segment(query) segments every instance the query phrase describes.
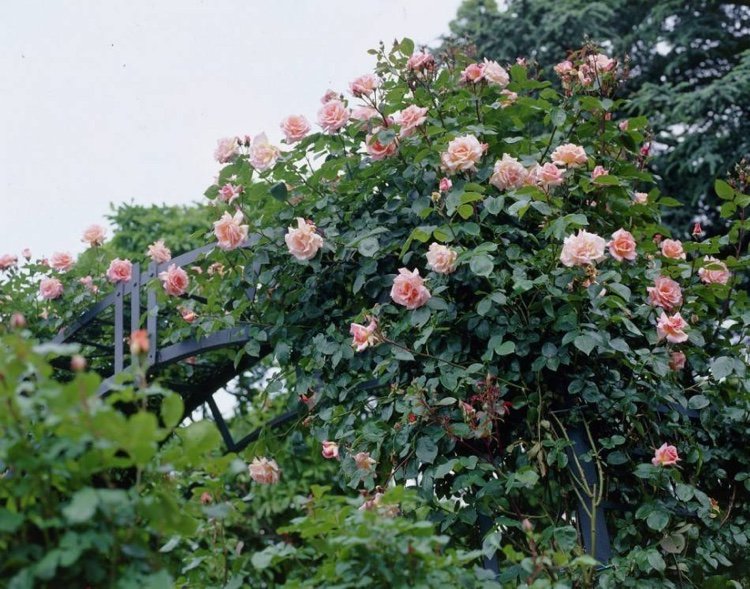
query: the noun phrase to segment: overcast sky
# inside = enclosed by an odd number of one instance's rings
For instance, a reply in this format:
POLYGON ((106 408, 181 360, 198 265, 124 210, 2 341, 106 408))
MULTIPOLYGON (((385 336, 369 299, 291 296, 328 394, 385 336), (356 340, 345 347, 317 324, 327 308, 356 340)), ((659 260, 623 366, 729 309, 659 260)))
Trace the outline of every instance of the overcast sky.
POLYGON ((379 42, 409 36, 418 43, 429 43, 445 32, 461 0, 166 0, 4 0, 0 37, 0 255, 31 247, 36 256, 60 250, 81 251, 80 234, 90 223, 103 223, 111 202, 187 204, 199 200, 219 168, 212 156, 218 137, 266 132, 272 141, 280 140, 279 121, 288 114, 299 113, 314 121, 320 97, 328 88, 343 92, 351 79, 370 70, 374 61, 365 51, 379 42))

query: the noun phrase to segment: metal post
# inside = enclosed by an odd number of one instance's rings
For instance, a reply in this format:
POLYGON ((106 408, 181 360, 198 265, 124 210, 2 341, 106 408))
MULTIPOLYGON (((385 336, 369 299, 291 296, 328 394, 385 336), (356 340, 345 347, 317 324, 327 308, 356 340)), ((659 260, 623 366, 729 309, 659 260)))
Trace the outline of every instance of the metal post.
POLYGON ((114 375, 122 372, 124 365, 124 300, 123 302, 125 285, 122 283, 118 283, 115 288, 114 323, 114 347, 115 351, 114 360, 114 375))
MULTIPOLYGON (((149 340, 149 349, 147 357, 148 366, 152 366, 156 364, 157 350, 157 335, 158 313, 157 297, 156 292, 153 288, 149 287, 147 294, 147 329, 149 340)), ((151 262, 148 268, 147 280, 150 281, 157 277, 157 263, 151 262)))

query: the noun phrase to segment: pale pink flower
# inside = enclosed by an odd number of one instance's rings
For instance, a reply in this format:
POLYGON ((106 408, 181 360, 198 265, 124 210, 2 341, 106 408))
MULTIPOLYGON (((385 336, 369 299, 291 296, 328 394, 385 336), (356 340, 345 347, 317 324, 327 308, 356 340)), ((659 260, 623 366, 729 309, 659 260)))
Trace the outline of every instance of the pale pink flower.
POLYGON ((263 484, 275 484, 279 482, 281 472, 279 467, 275 460, 264 457, 259 458, 255 457, 248 467, 250 476, 256 483, 263 484))
POLYGON ((426 255, 428 267, 437 273, 444 274, 450 274, 456 270, 456 266, 457 252, 443 245, 436 243, 431 243, 426 255))
POLYGON ((29 261, 31 259, 32 255, 32 253, 30 249, 28 248, 24 248, 22 251, 22 256, 23 256, 25 260, 29 261))
POLYGON ((166 293, 171 296, 182 296, 186 291, 189 285, 189 278, 184 269, 173 264, 171 264, 166 271, 161 272, 158 277, 162 281, 163 287, 166 293))
POLYGON ((675 465, 680 459, 677 450, 675 446, 665 443, 657 449, 656 448, 654 456, 651 463, 655 466, 668 466, 675 465))
POLYGON ((10 254, 5 254, 0 256, 0 270, 6 270, 16 266, 18 261, 17 256, 10 254))
POLYGON ((75 372, 83 372, 87 366, 87 362, 85 357, 78 354, 76 354, 71 357, 71 361, 70 366, 71 370, 75 372))
POLYGON ((374 93, 376 89, 380 86, 381 81, 378 77, 372 74, 367 74, 360 76, 348 84, 351 92, 356 97, 368 96, 374 93))
POLYGON ((481 82, 484 78, 484 65, 480 63, 474 63, 467 66, 463 71, 460 78, 461 82, 466 83, 476 83, 481 82))
POLYGON ((591 179, 594 180, 600 176, 604 176, 609 174, 609 170, 600 165, 597 165, 591 173, 591 179))
POLYGON ((548 162, 543 165, 538 167, 534 172, 534 176, 538 184, 547 189, 554 186, 558 186, 564 182, 564 171, 553 163, 548 162))
POLYGON ((599 53, 598 54, 588 55, 587 60, 589 67, 596 69, 599 72, 608 72, 613 70, 616 64, 615 60, 603 54, 599 53))
POLYGON ((565 78, 576 74, 575 69, 572 62, 569 60, 565 60, 557 64, 553 68, 556 73, 560 78, 565 78))
POLYGON ((578 78, 580 83, 584 86, 591 86, 596 78, 596 69, 585 63, 579 67, 578 74, 578 78))
POLYGON ((27 324, 25 316, 19 312, 14 312, 11 316, 10 320, 10 324, 11 328, 16 329, 20 329, 24 328, 27 324))
POLYGON ((239 141, 237 137, 220 138, 217 142, 217 147, 214 153, 215 158, 220 164, 229 163, 237 155, 239 147, 239 141))
POLYGON ((416 52, 411 56, 410 56, 407 62, 407 68, 413 71, 418 72, 425 70, 432 70, 435 66, 435 60, 433 56, 426 52, 416 52))
POLYGON ((336 442, 326 440, 322 442, 322 456, 327 459, 335 459, 339 457, 339 448, 336 442))
POLYGON ((395 118, 396 122, 400 125, 400 137, 406 137, 412 135, 418 127, 426 122, 428 109, 425 107, 419 107, 415 105, 410 105, 399 113, 395 118))
POLYGON ((280 126, 285 136, 287 143, 293 143, 301 140, 310 132, 311 128, 310 124, 304 115, 291 115, 283 119, 280 126))
POLYGON ((241 195, 243 191, 243 187, 240 185, 236 185, 231 183, 227 183, 222 186, 219 190, 217 196, 220 201, 230 204, 235 200, 241 195))
POLYGON ((72 255, 68 252, 55 252, 50 259, 49 266, 60 272, 66 272, 74 266, 75 261, 72 255))
POLYGON ((146 255, 150 257, 152 261, 158 264, 165 263, 171 260, 171 251, 165 244, 163 240, 158 240, 149 246, 146 255))
POLYGON ((552 152, 551 157, 554 163, 569 167, 577 167, 583 165, 587 162, 587 157, 583 147, 571 143, 567 143, 559 146, 552 152))
POLYGON ((660 244, 661 253, 664 257, 672 259, 679 259, 686 260, 686 255, 681 240, 665 239, 660 244))
POLYGON ((489 84, 497 86, 504 89, 510 81, 509 75, 506 69, 501 66, 495 61, 491 61, 484 59, 482 75, 489 84))
POLYGON ((79 279, 79 283, 85 287, 91 294, 97 294, 99 290, 97 285, 94 284, 93 279, 90 275, 79 279))
POLYGON ((214 222, 214 233, 217 239, 219 248, 227 251, 237 249, 247 239, 248 231, 248 225, 242 225, 244 218, 241 211, 237 211, 233 216, 226 211, 222 216, 219 221, 214 222))
POLYGON ((64 288, 62 282, 56 278, 46 277, 41 280, 39 289, 39 293, 42 298, 46 300, 51 300, 59 298, 63 294, 64 288))
POLYGON ((684 332, 688 326, 687 322, 682 318, 679 312, 671 316, 662 313, 657 322, 657 335, 659 340, 666 338, 669 343, 681 343, 688 340, 688 335, 684 332))
POLYGON ((260 172, 266 171, 274 166, 280 154, 279 149, 268 142, 265 133, 261 133, 254 138, 249 153, 249 160, 253 167, 260 172))
POLYGON ((628 119, 624 119, 618 123, 618 128, 623 132, 627 131, 629 127, 629 123, 628 119))
POLYGON ((150 347, 150 343, 148 331, 144 329, 139 329, 131 333, 130 340, 130 353, 135 356, 145 355, 148 351, 150 347))
POLYGON ((446 192, 450 191, 453 185, 451 180, 446 177, 442 177, 439 183, 439 190, 442 192, 446 192))
POLYGON ((678 283, 670 278, 665 276, 660 276, 655 279, 654 286, 647 287, 648 297, 648 302, 653 306, 661 307, 668 311, 679 307, 683 301, 681 289, 678 283))
POLYGON ((393 300, 398 304, 405 306, 407 309, 412 310, 423 306, 432 297, 429 291, 424 285, 423 277, 421 278, 417 269, 410 271, 405 268, 401 268, 398 275, 394 280, 390 295, 393 300))
POLYGON ((358 508, 358 511, 371 511, 377 509, 381 504, 384 493, 376 492, 372 498, 365 500, 363 504, 358 508))
POLYGON ((187 307, 179 307, 178 310, 183 320, 189 323, 193 323, 197 317, 197 314, 191 309, 187 307))
POLYGON ((385 144, 381 143, 376 134, 368 134, 365 140, 366 149, 372 160, 376 160, 377 161, 385 159, 395 154, 398 149, 398 145, 395 140, 385 144))
POLYGON ((648 203, 648 194, 644 192, 635 192, 634 197, 633 199, 636 204, 642 204, 644 205, 648 203))
POLYGON ((106 273, 106 277, 110 282, 115 283, 125 282, 130 280, 132 275, 132 265, 131 261, 126 259, 122 260, 116 257, 111 263, 106 273))
POLYGON ((487 144, 483 144, 473 135, 466 135, 454 139, 450 141, 445 152, 441 153, 441 161, 444 169, 451 173, 466 171, 475 171, 478 164, 487 148, 487 144))
POLYGON ((322 237, 316 231, 316 227, 313 223, 309 223, 304 219, 298 216, 297 221, 297 227, 289 227, 288 232, 285 236, 285 241, 289 251, 297 260, 308 260, 312 259, 323 245, 324 241, 322 237))
POLYGON ((581 229, 574 235, 570 235, 565 238, 563 248, 560 257, 561 262, 568 267, 593 264, 604 259, 606 242, 603 238, 597 235, 581 229))
POLYGON ((376 118, 380 118, 380 113, 373 106, 359 106, 352 110, 350 116, 351 119, 361 122, 366 122, 376 118))
POLYGON ((528 179, 528 172, 520 162, 515 158, 506 153, 500 160, 497 160, 494 166, 493 173, 489 180, 491 184, 502 191, 522 187, 528 179))
POLYGON ((685 368, 686 362, 686 355, 681 351, 675 351, 670 354, 669 366, 671 370, 675 371, 679 371, 685 368))
POLYGON ((331 101, 339 98, 339 94, 336 92, 330 89, 329 88, 321 98, 320 101, 323 105, 331 101))
POLYGON ((371 318, 367 326, 355 323, 351 323, 350 328, 350 333, 353 337, 352 345, 358 352, 378 343, 379 339, 377 331, 378 327, 377 321, 375 318, 371 318))
POLYGON ((704 259, 704 265, 708 265, 699 269, 698 273, 700 280, 706 284, 727 284, 731 275, 725 263, 712 256, 706 256, 704 259))
POLYGON ((360 452, 352 456, 358 469, 365 471, 370 471, 378 463, 370 456, 369 452, 360 452))
POLYGON ((503 89, 500 94, 501 108, 505 108, 511 105, 516 102, 518 98, 518 93, 514 92, 507 89, 503 89))
POLYGON ((621 228, 612 234, 611 240, 608 244, 610 254, 615 260, 620 261, 627 260, 631 261, 635 260, 637 256, 636 247, 636 241, 631 233, 621 228))
POLYGON ((333 99, 323 105, 323 106, 318 112, 318 124, 328 133, 333 134, 346 125, 349 118, 349 111, 342 101, 333 99))
POLYGON ((93 224, 86 229, 83 234, 82 241, 89 244, 89 246, 97 246, 102 245, 106 237, 106 229, 98 224, 93 224))

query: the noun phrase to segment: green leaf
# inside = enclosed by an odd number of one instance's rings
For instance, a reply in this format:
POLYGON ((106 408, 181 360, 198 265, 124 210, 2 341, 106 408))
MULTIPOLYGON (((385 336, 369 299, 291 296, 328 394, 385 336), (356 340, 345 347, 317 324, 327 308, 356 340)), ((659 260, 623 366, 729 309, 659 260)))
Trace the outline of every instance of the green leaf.
POLYGON ((164 398, 161 408, 161 414, 163 422, 167 428, 174 428, 179 423, 182 418, 184 410, 184 405, 181 397, 176 394, 170 394, 164 398))
POLYGON ((491 257, 485 254, 480 254, 471 258, 469 266, 473 273, 479 276, 488 276, 492 274, 494 267, 494 263, 491 257))
POLYGON ((706 407, 710 404, 709 400, 706 396, 702 395, 694 395, 689 399, 688 404, 688 408, 697 410, 702 409, 706 407))
POLYGON ((590 335, 583 334, 576 337, 574 341, 574 345, 581 351, 588 356, 595 347, 597 343, 590 335))
POLYGON ((286 201, 288 197, 288 190, 286 184, 283 182, 278 182, 272 186, 269 190, 270 194, 276 199, 280 201, 286 201))
POLYGON ((358 250, 360 254, 366 257, 373 257, 380 247, 379 242, 377 237, 369 237, 361 241, 358 246, 358 250))
POLYGON ((24 519, 23 515, 18 513, 12 512, 4 508, 0 508, 0 532, 13 533, 20 526, 24 519))
POLYGON ((437 445, 433 439, 424 435, 418 439, 416 446, 416 457, 422 462, 432 464, 437 455, 438 451, 437 445))
POLYGON ((659 552, 655 550, 649 550, 647 557, 648 562, 655 571, 662 572, 666 569, 666 564, 663 558, 659 552))
POLYGON ((662 531, 666 527, 669 522, 669 515, 667 512, 660 509, 658 509, 651 512, 647 517, 646 522, 649 528, 656 531, 662 531))
POLYGON ((686 542, 684 535, 677 533, 664 537, 660 542, 661 549, 670 554, 678 554, 682 552, 685 546, 686 542))
POLYGON ((728 376, 733 372, 734 364, 733 360, 730 357, 724 356, 713 359, 710 366, 713 375, 716 380, 720 380, 728 376))
POLYGON ((716 193, 721 199, 725 200, 729 200, 734 198, 735 191, 726 181, 719 179, 715 180, 714 188, 716 193))
POLYGON ((469 219, 473 215, 474 211, 473 206, 469 204, 463 204, 458 207, 457 211, 460 217, 465 220, 469 219))
POLYGON ((85 522, 91 519, 96 511, 98 503, 98 497, 96 492, 93 488, 85 487, 74 494, 70 503, 61 509, 64 515, 70 524, 77 524, 85 522))
POLYGON ((512 341, 505 341, 495 348, 495 353, 500 356, 503 356, 511 354, 515 352, 515 343, 512 341))
POLYGON ((404 56, 409 57, 413 54, 414 50, 414 42, 408 38, 404 38, 401 42, 399 46, 400 51, 404 56))

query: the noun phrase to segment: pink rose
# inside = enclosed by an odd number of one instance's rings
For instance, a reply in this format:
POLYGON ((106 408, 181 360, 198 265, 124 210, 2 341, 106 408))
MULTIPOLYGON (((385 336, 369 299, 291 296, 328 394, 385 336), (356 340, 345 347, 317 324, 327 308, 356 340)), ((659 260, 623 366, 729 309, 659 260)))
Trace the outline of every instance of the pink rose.
POLYGON ((66 272, 71 269, 75 265, 75 261, 73 257, 70 253, 66 252, 56 252, 51 256, 50 261, 50 267, 60 272, 66 272))
POLYGON ((566 78, 576 74, 575 69, 572 62, 569 60, 565 60, 561 62, 554 66, 554 70, 557 75, 562 78, 566 78))
POLYGON ((424 107, 419 107, 415 105, 411 105, 403 110, 395 117, 396 122, 400 125, 400 137, 406 137, 412 135, 418 127, 426 122, 428 109, 424 107))
POLYGON ((654 456, 651 463, 655 466, 668 466, 675 465, 680 459, 677 450, 675 446, 665 443, 657 449, 656 448, 654 456))
POLYGON ((648 302, 653 306, 661 307, 668 311, 678 307, 682 304, 682 293, 679 284, 670 278, 663 276, 659 276, 652 287, 647 287, 648 297, 648 302))
POLYGON ((560 260, 564 265, 568 267, 593 264, 602 260, 605 258, 605 240, 599 236, 581 229, 576 235, 570 235, 565 238, 563 248, 560 256, 560 260))
POLYGON ((727 284, 731 275, 725 263, 712 256, 706 256, 704 259, 704 266, 698 270, 699 279, 706 284, 727 284))
POLYGON ((609 174, 609 170, 606 169, 602 166, 597 164, 591 174, 591 179, 594 180, 600 176, 604 176, 609 174))
POLYGON ((243 187, 239 185, 235 185, 231 183, 227 183, 220 188, 218 194, 218 199, 225 203, 230 204, 235 200, 241 195, 243 191, 243 187))
POLYGON ((130 351, 132 355, 137 356, 145 355, 148 351, 150 347, 150 343, 148 331, 144 329, 139 329, 131 333, 130 340, 130 351))
POLYGON ((106 277, 110 282, 115 283, 125 282, 130 280, 132 275, 132 265, 131 261, 126 259, 122 260, 116 257, 111 263, 106 273, 106 277))
POLYGON ((679 371, 685 368, 686 362, 686 356, 683 352, 679 351, 675 351, 670 354, 669 366, 671 370, 675 371, 679 371))
POLYGON ((449 178, 445 177, 440 179, 439 186, 439 190, 442 192, 446 192, 450 191, 453 185, 451 180, 449 178))
POLYGON ((79 283, 85 287, 91 294, 97 294, 99 289, 97 285, 95 285, 91 276, 86 276, 79 279, 79 283))
POLYGON ((505 108, 511 105, 516 102, 518 98, 518 94, 509 90, 503 89, 500 94, 501 108, 505 108))
POLYGON ((75 372, 83 372, 87 366, 87 362, 85 357, 78 354, 76 354, 71 357, 71 361, 70 366, 71 370, 75 372))
POLYGON ((351 93, 356 97, 368 96, 374 93, 376 89, 380 86, 380 79, 376 76, 372 74, 365 74, 352 81, 349 85, 351 93))
POLYGON ((281 470, 275 460, 264 457, 259 458, 254 458, 248 468, 250 476, 256 483, 263 484, 275 484, 279 482, 281 470))
POLYGON ((451 173, 466 171, 476 171, 476 165, 481 159, 488 146, 480 143, 478 139, 473 135, 465 135, 452 140, 449 143, 446 151, 441 154, 441 161, 444 169, 451 173))
POLYGON ((173 264, 171 264, 166 271, 161 272, 158 277, 162 281, 164 290, 169 296, 182 296, 187 290, 189 283, 189 279, 185 270, 173 264))
POLYGON ((426 253, 428 267, 437 273, 444 274, 449 274, 455 271, 457 252, 443 245, 436 243, 432 243, 429 247, 427 254, 426 253))
POLYGON ((279 156, 280 152, 278 148, 270 144, 264 132, 254 138, 250 149, 249 156, 250 162, 254 168, 260 172, 266 171, 274 166, 279 156))
POLYGON ((603 54, 599 53, 597 54, 589 55, 587 58, 588 65, 593 69, 595 69, 599 72, 608 72, 613 70, 616 64, 616 61, 603 54))
POLYGON ((222 164, 231 162, 238 152, 239 146, 239 141, 237 137, 231 137, 229 138, 222 138, 217 141, 217 147, 214 153, 214 156, 217 161, 222 164))
POLYGON ((583 165, 587 162, 587 157, 583 147, 571 143, 567 143, 559 146, 552 152, 551 157, 555 164, 571 167, 577 167, 583 165))
POLYGON ((358 469, 365 471, 370 471, 378 463, 370 456, 369 452, 360 452, 352 456, 355 462, 358 469))
POLYGON ((391 156, 397 152, 398 146, 395 140, 385 144, 381 143, 377 137, 377 135, 371 134, 366 137, 365 141, 366 149, 372 160, 379 161, 391 156))
POLYGON ((0 256, 0 270, 6 270, 13 267, 17 265, 17 256, 9 254, 5 254, 0 256))
POLYGON ((367 326, 365 326, 355 323, 351 323, 350 328, 350 333, 353 337, 352 345, 358 352, 364 350, 368 347, 377 344, 379 340, 377 331, 378 327, 377 321, 375 318, 371 318, 367 326))
POLYGON ((662 255, 667 258, 674 259, 680 259, 684 260, 687 258, 683 248, 682 242, 678 240, 666 239, 661 242, 660 247, 662 255))
POLYGON ((608 245, 611 256, 618 261, 628 260, 633 261, 637 256, 635 239, 631 233, 623 229, 620 229, 612 234, 612 238, 608 245))
POLYGON ((159 240, 148 246, 147 254, 152 260, 154 262, 158 264, 165 263, 171 260, 171 251, 165 244, 163 240, 159 240))
POLYGON ((22 255, 26 261, 30 260, 32 256, 32 251, 28 248, 24 248, 22 251, 22 255))
POLYGON ((557 186, 563 183, 564 179, 564 171, 553 163, 548 162, 536 169, 534 173, 534 177, 539 185, 546 189, 550 187, 557 186))
POLYGON ((483 64, 477 63, 473 63, 466 67, 461 74, 460 82, 467 83, 476 83, 481 82, 484 78, 483 71, 484 67, 483 64))
POLYGON ((326 103, 318 112, 318 122, 325 132, 332 134, 344 127, 349 119, 349 111, 341 100, 334 99, 326 103))
POLYGON ((662 313, 657 322, 657 334, 659 340, 666 338, 668 342, 675 343, 681 343, 688 340, 688 335, 684 332, 688 326, 687 322, 682 318, 679 312, 671 316, 662 313))
POLYGON ((703 231, 700 222, 696 222, 692 230, 692 235, 695 237, 700 237, 703 233, 703 231))
POLYGON ((423 306, 431 297, 429 290, 424 286, 424 282, 417 269, 410 271, 405 268, 401 268, 398 275, 394 280, 390 295, 393 300, 398 304, 405 306, 407 309, 412 310, 423 306))
POLYGON ((339 94, 334 91, 330 89, 329 88, 321 98, 320 100, 321 104, 325 104, 331 101, 339 98, 339 94))
POLYGON ((489 84, 497 86, 504 89, 508 84, 510 80, 508 72, 495 61, 491 61, 484 59, 482 70, 482 74, 484 78, 489 84))
POLYGON ((192 309, 185 307, 179 307, 178 310, 183 320, 189 323, 193 323, 197 317, 197 315, 192 309))
POLYGON ((64 288, 62 282, 56 278, 47 277, 42 279, 40 283, 39 292, 41 297, 46 300, 51 300, 59 298, 63 293, 64 288))
POLYGON ((27 324, 25 316, 19 312, 14 312, 11 316, 10 321, 10 325, 12 329, 23 329, 27 324))
POLYGON ((248 231, 248 225, 242 225, 244 218, 241 212, 237 211, 233 217, 227 212, 224 213, 219 221, 214 222, 214 233, 217 239, 218 247, 226 251, 237 249, 247 239, 248 231))
POLYGON ((297 218, 297 228, 289 227, 288 232, 285 236, 285 241, 289 251, 297 260, 308 260, 312 259, 323 245, 324 241, 322 237, 316 233, 316 227, 313 223, 309 223, 302 218, 297 218))
POLYGON ((339 454, 339 449, 337 443, 332 441, 322 441, 322 456, 327 459, 333 459, 338 458, 339 454))
POLYGON ((287 143, 293 143, 301 140, 308 134, 311 129, 311 127, 307 119, 302 115, 290 115, 281 122, 281 128, 285 136, 287 143))
POLYGON ((433 56, 426 52, 416 52, 411 56, 410 56, 407 62, 407 69, 418 72, 425 70, 432 70, 435 66, 435 60, 433 56))
POLYGON ((623 132, 627 131, 629 127, 629 121, 627 119, 620 121, 618 124, 618 128, 623 132))
POLYGON ((350 118, 356 121, 362 122, 366 122, 376 118, 380 118, 380 113, 374 107, 368 106, 360 106, 351 111, 350 118))
POLYGON ((102 245, 106 237, 106 231, 104 227, 95 224, 88 227, 83 234, 82 241, 89 244, 91 246, 97 246, 102 245))
POLYGON ((502 158, 495 163, 492 176, 490 178, 490 183, 502 191, 522 187, 528 179, 528 172, 520 162, 515 158, 505 153, 502 158))
POLYGON ((634 197, 633 199, 636 204, 642 204, 644 205, 648 203, 648 194, 643 192, 635 192, 634 197))

